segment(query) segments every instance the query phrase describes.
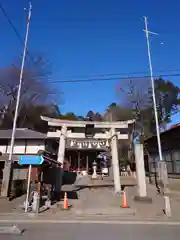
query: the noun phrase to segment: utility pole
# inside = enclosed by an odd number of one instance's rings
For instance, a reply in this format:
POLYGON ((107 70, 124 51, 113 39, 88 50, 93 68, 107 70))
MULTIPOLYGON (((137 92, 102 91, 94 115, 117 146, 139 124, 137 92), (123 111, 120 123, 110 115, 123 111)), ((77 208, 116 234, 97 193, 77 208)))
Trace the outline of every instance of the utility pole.
POLYGON ((16 104, 14 118, 13 123, 13 127, 12 132, 10 149, 9 156, 8 160, 6 160, 3 173, 3 179, 1 193, 1 197, 6 197, 8 196, 10 180, 11 173, 12 159, 13 154, 14 144, 16 129, 17 120, 20 101, 23 74, 25 61, 27 51, 27 47, 29 31, 31 16, 32 10, 32 6, 30 2, 29 4, 28 17, 27 21, 26 36, 25 35, 24 49, 22 59, 21 69, 20 73, 19 84, 18 88, 16 104))
POLYGON ((152 32, 148 30, 148 22, 147 17, 144 17, 145 26, 145 30, 144 30, 146 34, 147 46, 148 55, 149 63, 150 75, 151 79, 152 91, 153 102, 155 118, 156 128, 157 139, 159 156, 158 171, 159 169, 159 177, 162 182, 162 185, 165 190, 166 190, 167 181, 168 181, 166 164, 164 160, 163 160, 161 143, 160 134, 159 122, 158 117, 157 106, 155 92, 155 84, 153 74, 152 62, 151 55, 150 45, 149 38, 149 34, 155 35, 159 35, 156 33, 152 32))

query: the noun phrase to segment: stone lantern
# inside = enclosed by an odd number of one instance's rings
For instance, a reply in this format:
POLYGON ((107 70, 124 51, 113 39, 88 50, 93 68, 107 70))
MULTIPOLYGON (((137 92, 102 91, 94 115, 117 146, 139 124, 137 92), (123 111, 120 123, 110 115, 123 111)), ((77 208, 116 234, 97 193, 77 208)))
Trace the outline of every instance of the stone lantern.
POLYGON ((92 164, 93 171, 92 178, 93 179, 97 179, 97 164, 95 160, 94 161, 92 164))

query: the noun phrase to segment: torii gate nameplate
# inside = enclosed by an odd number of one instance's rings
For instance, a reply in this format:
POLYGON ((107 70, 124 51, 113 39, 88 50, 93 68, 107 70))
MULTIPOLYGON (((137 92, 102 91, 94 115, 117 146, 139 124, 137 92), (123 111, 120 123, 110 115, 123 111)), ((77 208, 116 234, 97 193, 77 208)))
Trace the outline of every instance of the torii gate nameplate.
POLYGON ((108 140, 89 139, 67 139, 66 142, 66 148, 71 149, 103 149, 105 150, 109 148, 109 144, 108 140))

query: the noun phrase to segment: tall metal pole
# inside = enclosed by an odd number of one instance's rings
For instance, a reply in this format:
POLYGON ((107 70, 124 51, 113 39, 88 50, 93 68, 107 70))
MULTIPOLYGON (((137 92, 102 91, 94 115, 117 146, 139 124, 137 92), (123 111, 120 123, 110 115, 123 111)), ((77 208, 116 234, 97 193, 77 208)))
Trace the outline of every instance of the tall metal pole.
POLYGON ((164 185, 167 180, 166 178, 167 174, 167 171, 165 162, 163 160, 162 151, 160 135, 159 121, 158 118, 157 106, 155 92, 155 86, 153 74, 152 61, 151 57, 151 53, 149 39, 149 33, 155 34, 155 33, 148 31, 148 24, 147 17, 144 17, 145 26, 145 30, 147 43, 148 56, 149 62, 150 75, 151 79, 152 91, 153 102, 154 108, 155 119, 156 127, 157 141, 158 145, 159 159, 160 163, 159 168, 159 176, 160 178, 163 182, 164 185))
POLYGON ((29 3, 29 7, 27 24, 25 40, 24 44, 24 48, 22 60, 20 75, 19 84, 18 88, 16 104, 14 118, 13 122, 13 126, 11 140, 9 156, 8 160, 5 163, 5 165, 3 175, 3 182, 2 186, 1 195, 2 197, 6 197, 8 195, 10 176, 11 168, 13 151, 14 145, 15 136, 17 120, 18 116, 18 112, 19 108, 21 91, 22 86, 22 82, 24 67, 27 50, 28 37, 29 33, 30 21, 31 19, 32 7, 31 3, 29 3))
POLYGON ((151 53, 149 39, 149 35, 148 26, 147 17, 143 18, 145 19, 145 29, 147 42, 147 46, 149 62, 150 75, 151 79, 152 89, 152 93, 154 109, 155 119, 156 126, 157 138, 158 145, 159 157, 160 161, 163 161, 162 152, 160 136, 159 123, 157 109, 156 99, 155 94, 155 87, 153 75, 152 62, 151 57, 151 53))

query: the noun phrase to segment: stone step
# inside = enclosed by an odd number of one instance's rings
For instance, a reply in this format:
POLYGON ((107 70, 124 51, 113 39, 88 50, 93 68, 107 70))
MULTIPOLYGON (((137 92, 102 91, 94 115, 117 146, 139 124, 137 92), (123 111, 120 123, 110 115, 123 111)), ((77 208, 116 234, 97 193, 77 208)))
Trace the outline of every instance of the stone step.
POLYGON ((131 216, 136 214, 136 210, 131 208, 125 208, 127 209, 119 208, 120 209, 116 208, 95 208, 89 209, 91 208, 87 208, 85 209, 74 209, 73 212, 77 215, 101 215, 114 216, 131 215, 131 216))

